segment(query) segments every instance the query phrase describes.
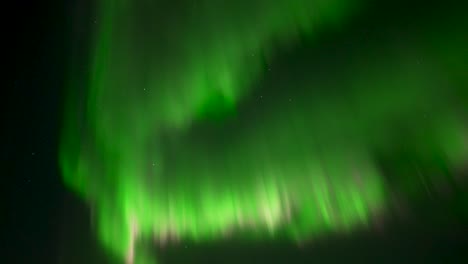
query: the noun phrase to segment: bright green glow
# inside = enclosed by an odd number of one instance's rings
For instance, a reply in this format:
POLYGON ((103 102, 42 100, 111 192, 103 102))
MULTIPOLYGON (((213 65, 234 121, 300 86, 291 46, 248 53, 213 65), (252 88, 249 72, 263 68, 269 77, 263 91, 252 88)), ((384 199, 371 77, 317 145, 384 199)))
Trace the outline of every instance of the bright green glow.
POLYGON ((310 91, 290 101, 285 98, 282 105, 244 118, 254 120, 244 127, 239 119, 228 120, 229 126, 212 126, 208 129, 197 127, 197 121, 204 119, 221 119, 234 114, 236 106, 251 94, 255 82, 262 73, 262 60, 270 60, 276 49, 285 49, 299 33, 314 35, 317 31, 338 27, 358 5, 357 1, 324 0, 246 1, 202 1, 174 10, 161 9, 157 1, 128 1, 102 0, 100 4, 100 25, 96 33, 96 47, 87 103, 85 131, 78 135, 72 106, 64 134, 62 160, 65 182, 89 200, 97 210, 99 236, 104 245, 123 258, 131 256, 136 238, 148 239, 153 237, 160 243, 176 238, 200 241, 219 238, 233 229, 242 231, 247 236, 278 236, 279 229, 286 230, 286 235, 296 239, 331 231, 349 230, 357 225, 364 224, 385 205, 385 187, 380 170, 373 157, 374 152, 391 152, 394 141, 392 121, 401 117, 406 122, 431 110, 432 118, 423 124, 404 126, 409 135, 407 146, 415 151, 414 156, 423 160, 439 154, 453 167, 463 163, 467 155, 467 130, 452 110, 447 110, 448 96, 437 87, 439 76, 429 67, 417 63, 417 55, 396 52, 391 48, 383 55, 371 49, 365 50, 359 65, 343 64, 345 71, 337 72, 335 83, 325 84, 313 79, 318 75, 310 72, 310 80, 292 80, 274 85, 310 87, 310 91), (345 99, 318 88, 325 85, 349 91, 345 99))
POLYGON ((235 115, 235 102, 225 97, 222 93, 218 92, 214 92, 206 98, 204 103, 200 107, 198 111, 199 118, 202 120, 205 119, 218 120, 222 120, 234 115, 235 115))

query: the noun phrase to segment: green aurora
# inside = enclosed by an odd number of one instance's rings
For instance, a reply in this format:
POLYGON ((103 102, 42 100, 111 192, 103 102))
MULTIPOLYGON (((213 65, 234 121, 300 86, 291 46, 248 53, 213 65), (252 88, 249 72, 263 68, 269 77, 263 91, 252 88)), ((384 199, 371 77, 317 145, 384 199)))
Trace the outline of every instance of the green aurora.
POLYGON ((90 69, 87 83, 71 78, 70 95, 66 107, 60 158, 65 184, 84 197, 95 210, 98 236, 104 247, 115 255, 132 263, 151 262, 134 246, 138 240, 154 240, 158 245, 181 240, 201 241, 222 239, 234 231, 247 238, 289 238, 298 241, 332 232, 345 232, 361 226, 367 226, 388 207, 390 187, 376 156, 392 160, 395 173, 409 176, 397 184, 411 196, 420 193, 416 171, 443 170, 445 176, 430 177, 435 186, 452 172, 463 167, 468 159, 468 126, 466 120, 466 67, 468 52, 464 53, 460 33, 465 24, 447 20, 425 24, 413 41, 402 48, 398 42, 370 40, 340 53, 326 65, 303 67, 276 79, 271 76, 280 54, 295 48, 305 36, 310 43, 318 40, 323 33, 339 31, 368 4, 364 1, 342 0, 288 0, 186 1, 185 5, 168 4, 162 0, 100 0, 97 7, 98 23, 93 36, 90 69), (77 87, 85 85, 86 96, 79 95, 77 87), (410 162, 401 161, 403 151, 410 162))

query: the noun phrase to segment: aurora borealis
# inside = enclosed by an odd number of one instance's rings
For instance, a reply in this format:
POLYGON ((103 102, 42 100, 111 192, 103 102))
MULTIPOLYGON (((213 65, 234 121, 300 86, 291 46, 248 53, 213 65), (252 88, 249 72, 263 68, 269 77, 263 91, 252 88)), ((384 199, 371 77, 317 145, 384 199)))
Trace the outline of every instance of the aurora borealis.
POLYGON ((409 42, 396 40, 390 35, 372 36, 336 51, 332 45, 324 48, 326 53, 314 53, 312 43, 318 43, 322 36, 345 30, 348 22, 357 18, 372 1, 337 0, 225 1, 187 1, 183 4, 171 4, 166 1, 124 0, 100 0, 96 6, 98 21, 93 33, 88 81, 70 79, 70 95, 66 107, 60 159, 65 183, 87 200, 95 211, 98 237, 106 249, 130 263, 145 263, 150 261, 136 246, 139 240, 151 240, 160 245, 185 240, 201 241, 218 240, 234 232, 247 238, 264 239, 286 238, 298 241, 310 237, 326 236, 330 232, 343 232, 368 225, 377 217, 384 217, 395 185, 410 198, 425 192, 419 173, 426 172, 424 184, 434 186, 450 180, 452 172, 462 169, 468 160, 467 85, 466 67, 468 56, 461 37, 464 26, 455 15, 442 21, 426 20, 407 26, 418 29, 409 42), (381 160, 403 179, 391 183, 381 160), (313 50, 296 58, 288 55, 295 49, 313 50), (279 71, 282 66, 290 71, 279 71))

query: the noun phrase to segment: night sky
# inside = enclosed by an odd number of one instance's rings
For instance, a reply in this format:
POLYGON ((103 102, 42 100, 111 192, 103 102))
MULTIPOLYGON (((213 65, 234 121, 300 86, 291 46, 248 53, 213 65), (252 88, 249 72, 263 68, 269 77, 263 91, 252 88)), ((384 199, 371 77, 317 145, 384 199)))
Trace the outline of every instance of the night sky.
MULTIPOLYGON (((65 186, 63 172, 59 159, 60 139, 67 105, 66 96, 71 78, 84 79, 90 74, 89 59, 93 49, 92 38, 102 20, 92 1, 27 1, 18 1, 4 11, 14 14, 15 19, 4 24, 12 34, 8 37, 7 64, 12 73, 5 77, 3 102, 7 149, 2 153, 4 185, 6 189, 4 234, 5 263, 122 263, 101 247, 90 206, 77 191, 65 186)), ((420 36, 429 36, 443 40, 434 43, 457 43, 444 48, 440 56, 456 58, 448 61, 451 81, 461 86, 456 97, 466 120, 467 77, 463 75, 463 58, 468 58, 467 37, 460 33, 467 20, 463 14, 467 7, 452 0, 434 4, 416 1, 380 1, 376 4, 370 4, 340 26, 314 35, 297 34, 297 45, 293 45, 272 60, 255 66, 266 71, 261 80, 262 86, 239 104, 233 118, 230 98, 222 97, 220 106, 217 93, 201 107, 198 118, 202 119, 192 132, 182 136, 162 135, 170 140, 184 140, 194 148, 209 137, 211 145, 206 155, 217 153, 228 145, 222 138, 231 138, 239 134, 256 139, 254 131, 263 127, 248 128, 250 123, 258 124, 256 118, 279 116, 275 110, 297 101, 307 94, 307 87, 302 85, 303 80, 311 78, 304 69, 315 72, 313 80, 324 84, 325 88, 334 87, 334 76, 344 76, 342 68, 353 68, 343 60, 359 57, 360 51, 370 51, 374 59, 385 53, 388 42, 403 48, 415 65, 427 62, 426 58, 417 56, 431 49, 420 36), (236 132, 224 123, 234 119, 241 124, 236 132), (213 131, 221 131, 223 136, 212 136, 213 131), (283 84, 300 88, 285 90, 283 84), (445 26, 453 29, 453 34, 444 30, 445 26), (419 48, 427 49, 420 53, 419 48)), ((468 175, 466 165, 456 171, 448 192, 432 194, 414 191, 410 195, 402 175, 391 172, 399 169, 385 168, 393 196, 398 200, 388 207, 389 213, 370 228, 358 228, 346 234, 325 235, 319 239, 310 239, 299 247, 287 240, 262 238, 253 241, 240 238, 222 239, 197 243, 182 240, 179 244, 161 250, 153 244, 140 245, 156 256, 158 263, 418 263, 465 263, 468 259, 468 219, 466 181, 468 175)), ((165 26, 160 30, 171 32, 171 18, 169 13, 158 17, 165 26)), ((99 179, 94 184, 100 187, 88 192, 105 193, 107 198, 114 199, 99 179)), ((342 91, 327 89, 332 98, 342 91)), ((146 69, 147 64, 137 62, 135 67, 146 69)), ((177 9, 178 1, 171 1, 171 10, 177 9)), ((180 169, 173 174, 184 175, 186 169, 180 169)), ((182 152, 190 159, 197 154, 182 152)), ((436 90, 434 97, 446 95, 436 90)), ((169 112, 171 118, 180 116, 169 112)), ((405 159, 403 153, 395 158, 405 159)), ((178 126, 180 121, 174 121, 174 126, 178 126)), ((291 112, 298 111, 293 105, 291 112)))

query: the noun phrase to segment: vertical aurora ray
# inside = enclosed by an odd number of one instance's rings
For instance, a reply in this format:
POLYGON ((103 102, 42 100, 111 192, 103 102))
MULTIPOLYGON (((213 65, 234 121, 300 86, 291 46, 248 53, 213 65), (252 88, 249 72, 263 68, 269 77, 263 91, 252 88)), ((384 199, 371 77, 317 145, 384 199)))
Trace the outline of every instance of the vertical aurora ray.
MULTIPOLYGON (((402 51, 390 43, 378 48, 373 44, 353 50, 350 55, 344 54, 331 81, 322 82, 320 74, 301 69, 307 78, 287 77, 273 84, 262 83, 261 78, 265 73, 264 65, 274 61, 277 50, 285 50, 294 45, 300 35, 314 36, 323 31, 341 28, 364 1, 323 0, 247 1, 189 1, 184 5, 170 5, 162 1, 126 0, 101 0, 98 5, 99 25, 96 29, 87 92, 78 106, 76 92, 72 91, 66 113, 61 153, 62 168, 65 183, 86 198, 96 210, 97 231, 104 246, 127 262, 150 261, 134 247, 138 240, 153 240, 161 244, 176 240, 201 241, 220 238, 236 229, 247 237, 288 237, 298 240, 331 232, 345 231, 367 223, 386 206, 387 182, 374 154, 396 155, 395 142, 400 142, 419 166, 428 166, 435 157, 444 168, 456 169, 464 165, 468 157, 465 97, 457 96, 457 106, 451 107, 453 96, 463 89, 457 86, 466 84, 466 77, 461 77, 462 58, 446 61, 448 57, 432 39, 436 32, 421 32, 422 51, 414 52, 402 51), (284 87, 285 93, 295 87, 302 87, 300 93, 276 96, 275 100, 249 111, 237 108, 247 104, 256 91, 266 87, 284 87), (449 89, 441 89, 455 74, 459 80, 449 89), (434 64, 419 64, 418 59, 421 53, 434 64), (423 122, 412 122, 430 111, 431 118, 423 122), (353 62, 353 54, 360 54, 359 63, 353 62), (332 91, 339 87, 343 96, 338 96, 332 91)), ((444 40, 456 39, 457 33, 445 32, 444 40)), ((414 173, 403 165, 397 165, 397 172, 414 173)))

